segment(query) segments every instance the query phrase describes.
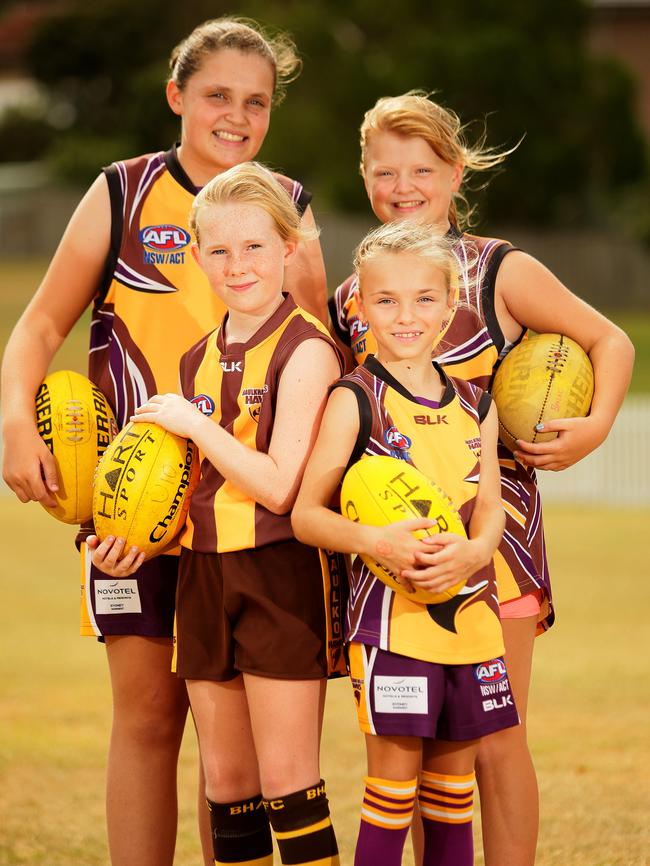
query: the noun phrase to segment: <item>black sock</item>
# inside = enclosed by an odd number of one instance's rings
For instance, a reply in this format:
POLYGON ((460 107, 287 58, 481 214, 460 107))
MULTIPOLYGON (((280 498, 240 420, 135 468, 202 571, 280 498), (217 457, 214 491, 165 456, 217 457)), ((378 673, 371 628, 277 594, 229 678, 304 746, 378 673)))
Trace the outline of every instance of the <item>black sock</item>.
POLYGON ((223 804, 207 800, 211 822, 215 864, 255 864, 255 866, 272 866, 272 840, 271 831, 261 795, 257 795, 246 800, 223 804))
POLYGON ((338 866, 339 862, 337 842, 331 822, 324 783, 322 779, 318 784, 306 789, 278 798, 263 800, 280 851, 282 863, 291 865, 317 863, 321 866, 327 864, 338 866))

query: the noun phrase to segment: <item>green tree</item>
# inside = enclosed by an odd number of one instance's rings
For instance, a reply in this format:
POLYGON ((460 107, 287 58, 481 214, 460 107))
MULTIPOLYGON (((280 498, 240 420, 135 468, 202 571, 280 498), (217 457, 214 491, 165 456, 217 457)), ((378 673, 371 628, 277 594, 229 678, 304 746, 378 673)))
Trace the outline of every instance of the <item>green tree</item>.
POLYGON ((293 33, 305 62, 303 75, 291 86, 286 103, 278 108, 261 157, 303 180, 318 192, 320 202, 336 208, 368 211, 358 169, 358 127, 365 110, 380 96, 418 88, 436 92, 436 98, 456 110, 478 138, 486 123, 489 144, 507 147, 523 141, 485 191, 477 193, 481 216, 492 221, 569 224, 607 221, 611 204, 646 173, 645 144, 633 112, 634 85, 618 63, 589 56, 586 41, 590 10, 584 0, 529 0, 525 3, 500 0, 458 0, 454 4, 417 0, 381 3, 364 0, 244 0, 236 4, 190 0, 171 9, 154 0, 94 0, 70 0, 64 11, 45 21, 35 36, 30 55, 30 68, 51 93, 53 104, 66 106, 73 123, 58 135, 49 152, 65 173, 87 183, 104 161, 166 146, 179 133, 177 120, 166 107, 163 90, 169 49, 200 20, 230 13, 248 16, 293 33))

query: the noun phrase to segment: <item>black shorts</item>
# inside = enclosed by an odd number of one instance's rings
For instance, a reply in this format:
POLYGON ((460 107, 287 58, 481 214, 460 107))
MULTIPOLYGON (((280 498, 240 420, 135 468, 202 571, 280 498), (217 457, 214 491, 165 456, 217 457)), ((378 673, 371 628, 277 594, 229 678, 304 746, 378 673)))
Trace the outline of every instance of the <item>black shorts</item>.
POLYGON ((275 678, 297 680, 327 677, 327 627, 323 587, 323 576, 318 550, 289 539, 258 548, 222 553, 203 553, 182 549, 177 596, 177 623, 176 672, 183 678, 228 681, 243 672, 275 678))

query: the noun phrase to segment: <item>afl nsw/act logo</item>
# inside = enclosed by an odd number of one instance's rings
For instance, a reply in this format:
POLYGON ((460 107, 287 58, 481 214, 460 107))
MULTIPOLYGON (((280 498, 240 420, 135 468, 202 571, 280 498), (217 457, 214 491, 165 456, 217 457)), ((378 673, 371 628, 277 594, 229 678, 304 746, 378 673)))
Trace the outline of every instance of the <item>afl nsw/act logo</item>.
POLYGON ((183 264, 186 252, 180 252, 191 242, 191 236, 184 228, 170 224, 161 224, 163 225, 147 226, 140 230, 139 239, 145 248, 144 255, 144 262, 148 264, 183 264))
POLYGON ((214 401, 208 395, 200 394, 193 398, 190 402, 194 405, 206 416, 210 416, 214 413, 215 407, 214 401))
POLYGON ((476 665, 475 670, 476 679, 481 683, 496 683, 501 681, 506 678, 507 673, 505 664, 502 659, 498 658, 476 665))
MULTIPOLYGON (((399 431, 395 426, 392 426, 385 431, 384 436, 386 444, 390 446, 393 451, 406 453, 412 445, 412 443, 409 437, 399 431)), ((403 456, 402 454, 398 454, 395 456, 403 456)))
POLYGON ((369 329, 369 325, 357 317, 352 317, 349 321, 349 329, 351 346, 354 353, 358 355, 366 351, 366 335, 369 329))

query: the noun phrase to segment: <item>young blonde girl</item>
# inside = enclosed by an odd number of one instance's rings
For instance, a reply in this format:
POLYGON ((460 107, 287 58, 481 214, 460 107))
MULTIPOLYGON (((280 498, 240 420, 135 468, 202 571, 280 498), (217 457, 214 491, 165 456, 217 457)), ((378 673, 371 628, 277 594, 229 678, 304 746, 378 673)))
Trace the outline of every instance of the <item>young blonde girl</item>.
MULTIPOLYGON (((548 422, 545 429, 559 433, 556 439, 540 445, 518 441, 515 454, 499 445, 502 496, 506 512, 506 527, 495 561, 509 675, 523 724, 500 732, 482 742, 477 760, 486 866, 529 866, 534 862, 538 827, 538 794, 533 764, 528 750, 525 724, 535 634, 552 626, 554 615, 535 469, 562 470, 582 458, 606 439, 630 381, 634 350, 625 333, 569 291, 546 267, 504 240, 467 234, 465 227, 469 214, 462 188, 469 175, 495 167, 508 155, 487 148, 482 140, 471 146, 457 116, 419 91, 398 96, 380 99, 366 114, 361 129, 361 171, 372 208, 382 222, 413 218, 429 226, 433 235, 446 236, 453 242, 459 277, 456 311, 450 316, 439 346, 433 345, 434 355, 446 371, 488 389, 499 360, 525 336, 526 330, 563 333, 577 341, 589 355, 595 371, 595 393, 589 417, 548 422)), ((334 332, 358 362, 374 347, 373 333, 360 316, 357 282, 354 274, 337 289, 330 306, 334 332)))
MULTIPOLYGON (((203 466, 183 534, 177 597, 177 673, 186 680, 199 739, 212 825, 215 862, 272 864, 270 824, 275 832, 283 863, 338 864, 337 848, 319 768, 320 703, 328 665, 326 595, 319 551, 295 541, 289 516, 329 387, 341 371, 338 355, 324 325, 297 306, 283 288, 285 272, 305 234, 290 196, 266 168, 251 163, 231 168, 210 182, 197 197, 190 220, 197 240, 191 252, 227 311, 221 325, 185 353, 180 366, 183 395, 155 395, 135 411, 134 420, 157 423, 169 431, 195 440, 203 466)), ((139 567, 142 556, 135 548, 123 553, 119 538, 91 543, 95 565, 113 576, 126 576, 139 567)))
MULTIPOLYGON (((166 94, 170 108, 181 120, 180 142, 167 150, 117 162, 102 171, 75 211, 40 287, 15 328, 6 349, 2 373, 4 458, 3 477, 21 501, 38 500, 50 505, 58 483, 53 459, 38 434, 33 417, 34 395, 60 345, 88 305, 93 306, 88 375, 106 394, 121 426, 139 404, 157 392, 176 389, 180 356, 223 316, 224 308, 190 254, 189 213, 196 191, 218 173, 256 156, 267 134, 272 106, 300 71, 300 61, 290 38, 267 36, 254 22, 226 17, 202 23, 172 51, 166 94)), ((178 556, 165 556, 146 564, 132 579, 138 582, 132 606, 122 613, 104 614, 97 600, 95 581, 100 578, 82 544, 84 566, 81 633, 104 639, 112 686, 113 716, 107 775, 107 815, 109 850, 114 865, 172 866, 177 822, 176 767, 188 706, 185 684, 170 673, 178 556)), ((302 242, 284 284, 308 310, 322 317, 325 311, 325 277, 318 240, 302 242)), ((308 195, 299 182, 282 177, 306 228, 313 224, 308 195)), ((203 835, 206 864, 212 861, 207 813, 203 835)))
POLYGON ((376 559, 403 583, 438 592, 466 579, 462 592, 443 604, 420 605, 380 582, 357 555, 352 568, 346 639, 349 643, 350 672, 361 728, 366 735, 368 765, 355 865, 398 866, 417 799, 424 824, 424 863, 467 866, 473 862, 472 813, 475 756, 482 736, 519 724, 505 668, 492 557, 504 528, 496 450, 497 417, 489 395, 475 385, 449 378, 438 365, 431 363, 431 349, 452 309, 451 284, 456 265, 451 243, 423 226, 401 222, 375 229, 359 246, 355 260, 361 320, 373 330, 378 352, 338 383, 331 396, 292 516, 297 536, 307 542, 376 559), (413 464, 445 490, 461 513, 469 538, 445 532, 420 541, 411 532, 436 523, 424 518, 376 528, 351 521, 328 509, 347 466, 376 454, 394 456, 397 476, 401 461, 413 464), (489 678, 499 683, 499 702, 485 700, 489 678), (391 688, 410 693, 411 702, 390 702, 391 688))

